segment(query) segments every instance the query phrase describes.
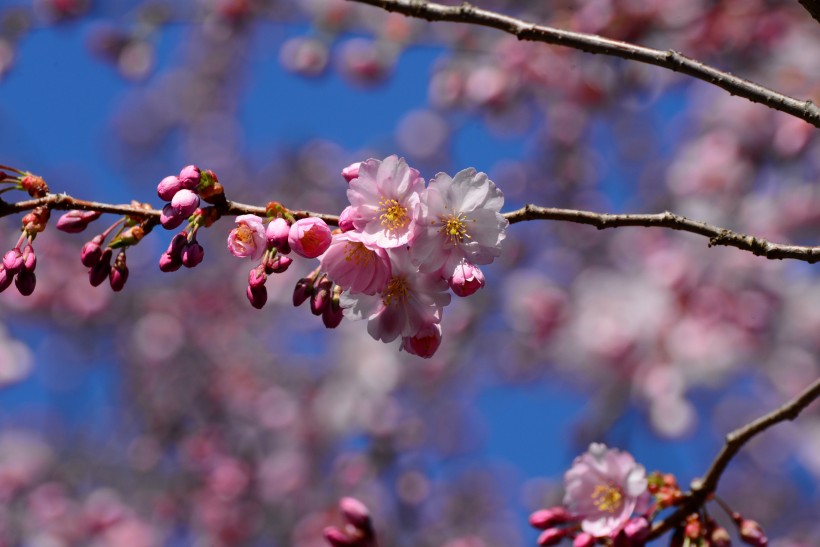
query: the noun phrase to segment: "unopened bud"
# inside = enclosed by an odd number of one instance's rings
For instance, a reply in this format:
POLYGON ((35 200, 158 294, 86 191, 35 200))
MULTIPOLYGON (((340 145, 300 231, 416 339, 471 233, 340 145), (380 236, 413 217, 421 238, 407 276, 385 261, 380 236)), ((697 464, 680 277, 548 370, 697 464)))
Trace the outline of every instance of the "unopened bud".
POLYGON ((157 193, 160 199, 164 201, 171 201, 175 194, 183 187, 179 178, 175 176, 167 176, 161 180, 157 187, 157 193))
MULTIPOLYGON (((427 359, 431 358, 440 346, 442 338, 442 332, 440 324, 428 324, 420 329, 420 330, 414 337, 403 337, 400 348, 408 353, 427 359)), ((531 520, 532 525, 539 528, 535 523, 531 520)), ((551 525, 542 525, 548 527, 551 525)))
POLYGON ((11 274, 15 274, 22 268, 24 261, 22 254, 19 248, 15 247, 7 252, 4 256, 2 263, 4 268, 11 274))
POLYGON ((27 271, 32 272, 35 270, 37 261, 35 252, 31 244, 27 244, 23 251, 23 263, 22 268, 27 271))
POLYGON ((100 260, 102 253, 101 245, 104 239, 102 235, 98 235, 84 244, 81 251, 81 263, 85 266, 91 268, 95 266, 100 260))
POLYGON ((253 287, 249 285, 246 291, 246 295, 249 301, 253 307, 257 309, 261 309, 266 304, 267 300, 267 291, 265 285, 260 285, 256 287, 253 287))
POLYGON ((109 282, 112 289, 116 292, 118 292, 122 290, 128 278, 129 272, 126 263, 126 258, 124 253, 120 252, 117 257, 114 264, 109 273, 109 282))
POLYGON ((48 192, 48 187, 43 178, 32 174, 27 174, 21 178, 20 183, 23 189, 28 192, 31 197, 36 198, 44 197, 48 192))
POLYGON ((172 272, 179 270, 182 265, 181 257, 164 252, 161 256, 159 260, 159 266, 160 270, 167 273, 172 272))
POLYGON ((571 520, 571 516, 565 508, 560 506, 544 509, 536 511, 530 515, 529 520, 530 525, 536 528, 544 530, 555 526, 556 525, 565 523, 571 520))
POLYGON ((204 187, 200 187, 199 193, 201 198, 208 203, 214 205, 219 205, 227 202, 224 192, 223 186, 220 183, 216 182, 214 184, 204 187))
POLYGON ((594 546, 596 542, 596 538, 590 534, 585 532, 582 532, 575 537, 573 543, 573 547, 590 547, 594 546))
POLYGON ((325 539, 329 542, 332 547, 363 547, 363 545, 358 538, 352 538, 342 532, 342 531, 335 527, 326 527, 323 532, 325 539))
POLYGON ((140 241, 145 235, 144 229, 139 225, 135 225, 126 229, 117 237, 111 241, 109 246, 114 249, 134 245, 140 241))
POLYGON ((89 270, 89 280, 92 286, 96 287, 103 283, 108 278, 111 267, 112 250, 108 248, 102 253, 99 261, 89 270))
POLYGON ((287 254, 291 251, 288 243, 288 239, 290 230, 290 226, 284 218, 275 218, 266 226, 266 238, 269 245, 275 247, 279 252, 287 254))
POLYGON ((331 301, 324 309, 322 312, 322 321, 326 328, 332 329, 338 327, 344 317, 342 308, 338 304, 331 301))
POLYGON ((171 230, 179 227, 186 218, 175 210, 170 203, 163 207, 160 217, 160 223, 165 229, 171 230))
POLYGON ((563 528, 551 528, 542 532, 539 536, 537 541, 539 546, 544 547, 556 545, 562 541, 569 533, 569 529, 563 528))
POLYGON ((293 297, 293 303, 296 308, 307 300, 314 293, 313 279, 307 278, 303 278, 298 280, 295 287, 293 297))
POLYGON ((339 503, 339 507, 342 514, 347 521, 356 528, 368 532, 372 530, 372 525, 370 513, 367 507, 360 501, 351 497, 343 497, 339 503))
POLYGON ((184 218, 188 218, 199 208, 200 200, 199 196, 192 191, 188 189, 183 188, 176 193, 172 199, 170 204, 175 212, 184 218))
POLYGON ((293 262, 294 261, 290 257, 281 255, 277 255, 273 260, 265 262, 265 266, 267 274, 276 273, 282 273, 286 271, 293 262))
POLYGON ((329 279, 325 278, 319 282, 311 297, 310 307, 313 314, 318 316, 322 314, 326 306, 330 303, 332 283, 329 279))
POLYGON ((356 162, 349 165, 342 170, 342 175, 348 183, 357 178, 358 178, 361 164, 361 162, 356 162))
POLYGON ((79 233, 85 230, 91 222, 100 217, 102 213, 95 211, 88 211, 72 210, 62 215, 58 220, 56 226, 57 229, 67 233, 79 233))
POLYGON ((256 288, 265 284, 267 277, 264 266, 260 265, 252 270, 250 270, 248 278, 248 283, 251 288, 256 288))
POLYGON ((750 519, 746 519, 735 513, 739 519, 733 516, 733 517, 738 525, 738 530, 740 538, 743 542, 754 547, 766 547, 768 544, 768 539, 759 524, 755 521, 750 519))
POLYGON ((36 277, 34 272, 23 270, 18 273, 15 280, 15 284, 20 294, 24 296, 28 296, 32 294, 36 285, 36 277))
POLYGON ((716 526, 712 531, 709 538, 711 543, 711 547, 731 547, 731 540, 730 536, 728 532, 724 527, 716 526))
POLYGON ((196 188, 200 184, 201 176, 201 171, 196 165, 188 165, 181 170, 178 178, 182 188, 192 190, 196 188))
POLYGON ((183 247, 181 254, 181 261, 184 266, 191 269, 201 263, 204 258, 204 248, 196 241, 192 241, 183 247))
POLYGON ((11 284, 14 279, 14 274, 9 272, 2 266, 0 266, 0 292, 2 292, 8 288, 11 284))

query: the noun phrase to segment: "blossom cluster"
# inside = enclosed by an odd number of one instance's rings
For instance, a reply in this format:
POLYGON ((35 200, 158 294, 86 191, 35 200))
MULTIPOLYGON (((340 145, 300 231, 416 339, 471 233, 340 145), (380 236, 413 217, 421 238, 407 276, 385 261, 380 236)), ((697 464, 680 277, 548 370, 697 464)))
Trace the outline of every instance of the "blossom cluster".
MULTIPOLYGON (((586 453, 576 458, 564 477, 565 492, 563 505, 535 511, 530 517, 530 525, 542 531, 538 539, 540 547, 556 545, 565 539, 572 539, 574 547, 591 547, 595 545, 611 545, 619 547, 641 547, 649 541, 653 517, 663 510, 680 505, 686 500, 673 475, 655 472, 648 476, 644 467, 636 462, 632 455, 599 443, 592 443, 586 453)), ((729 532, 714 521, 704 506, 700 511, 689 515, 674 531, 671 545, 695 545, 715 547, 729 547, 731 543, 729 532)), ((719 503, 736 525, 738 536, 742 542, 755 547, 766 547, 768 540, 758 524, 729 509, 724 503, 719 503)))

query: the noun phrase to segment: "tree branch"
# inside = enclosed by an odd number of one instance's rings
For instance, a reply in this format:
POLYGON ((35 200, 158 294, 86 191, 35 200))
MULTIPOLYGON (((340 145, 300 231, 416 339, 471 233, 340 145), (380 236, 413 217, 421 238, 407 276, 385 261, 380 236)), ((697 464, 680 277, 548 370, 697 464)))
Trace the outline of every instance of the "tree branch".
POLYGON ((724 446, 712 463, 705 476, 701 479, 693 481, 691 485, 691 491, 687 493, 684 503, 672 514, 654 525, 648 539, 655 539, 681 522, 689 515, 697 511, 700 506, 708 500, 710 495, 717 489, 718 483, 725 469, 731 460, 749 440, 778 423, 788 420, 793 420, 807 407, 814 401, 820 397, 820 378, 795 398, 771 412, 744 426, 726 435, 724 446))
POLYGON ((800 3, 811 16, 820 24, 820 0, 799 0, 800 3))
MULTIPOLYGON (((663 51, 589 34, 567 31, 531 23, 512 17, 476 7, 466 2, 458 6, 449 6, 421 0, 347 0, 354 2, 371 5, 385 10, 431 21, 445 21, 471 24, 494 28, 516 36, 520 40, 539 42, 575 48, 586 52, 613 56, 657 66, 688 75, 719 87, 733 94, 789 114, 820 128, 820 108, 810 100, 799 100, 702 63, 673 50, 663 51)), ((819 0, 799 0, 805 5, 817 6, 819 0)))

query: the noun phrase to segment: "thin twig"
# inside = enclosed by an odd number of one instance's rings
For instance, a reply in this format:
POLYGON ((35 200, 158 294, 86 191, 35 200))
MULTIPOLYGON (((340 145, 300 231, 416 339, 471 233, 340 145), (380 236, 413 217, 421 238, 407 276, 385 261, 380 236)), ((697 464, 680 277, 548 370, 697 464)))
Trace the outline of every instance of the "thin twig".
POLYGON ((684 503, 673 513, 653 526, 649 539, 655 539, 680 523, 690 514, 696 511, 709 497, 716 489, 723 472, 731 460, 747 442, 760 433, 781 422, 788 420, 794 420, 801 412, 820 396, 820 379, 818 379, 795 398, 771 412, 744 426, 733 431, 726 436, 725 444, 702 479, 694 481, 691 485, 691 491, 687 493, 684 503))
MULTIPOLYGON (((458 6, 450 6, 419 0, 348 0, 354 2, 371 5, 385 10, 431 21, 446 21, 478 25, 494 28, 515 35, 518 39, 564 46, 588 52, 613 56, 657 66, 688 75, 719 87, 733 95, 737 95, 802 119, 816 127, 820 127, 820 108, 810 100, 800 100, 780 93, 753 82, 720 70, 672 50, 663 51, 595 35, 568 31, 531 23, 509 16, 476 7, 466 2, 458 6)), ((818 0, 801 0, 803 4, 816 4, 818 0)))

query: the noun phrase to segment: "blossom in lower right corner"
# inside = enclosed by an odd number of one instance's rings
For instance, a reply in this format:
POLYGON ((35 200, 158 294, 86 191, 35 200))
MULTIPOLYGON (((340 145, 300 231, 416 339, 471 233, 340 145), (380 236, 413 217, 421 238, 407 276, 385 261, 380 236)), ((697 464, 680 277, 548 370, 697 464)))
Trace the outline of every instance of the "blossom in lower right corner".
POLYGON ((587 452, 576 458, 564 478, 566 492, 564 499, 564 503, 568 510, 580 519, 583 531, 595 537, 606 537, 618 532, 632 516, 640 497, 647 491, 647 479, 644 467, 636 463, 631 455, 616 449, 611 449, 600 443, 592 443, 587 452))

